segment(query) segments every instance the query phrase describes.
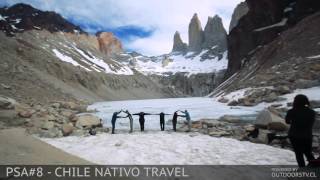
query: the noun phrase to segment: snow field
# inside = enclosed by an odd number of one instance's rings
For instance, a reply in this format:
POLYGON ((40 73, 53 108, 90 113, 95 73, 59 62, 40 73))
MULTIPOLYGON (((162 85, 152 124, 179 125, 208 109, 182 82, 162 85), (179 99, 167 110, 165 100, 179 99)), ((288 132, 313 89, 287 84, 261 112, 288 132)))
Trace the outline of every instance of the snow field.
POLYGON ((97 136, 79 137, 70 137, 55 139, 41 139, 46 142, 67 152, 98 164, 127 165, 143 165, 147 164, 166 165, 255 165, 291 165, 296 163, 294 154, 292 151, 280 149, 265 145, 239 141, 227 138, 216 138, 196 133, 153 132, 143 133, 137 132, 132 134, 98 134, 97 136))

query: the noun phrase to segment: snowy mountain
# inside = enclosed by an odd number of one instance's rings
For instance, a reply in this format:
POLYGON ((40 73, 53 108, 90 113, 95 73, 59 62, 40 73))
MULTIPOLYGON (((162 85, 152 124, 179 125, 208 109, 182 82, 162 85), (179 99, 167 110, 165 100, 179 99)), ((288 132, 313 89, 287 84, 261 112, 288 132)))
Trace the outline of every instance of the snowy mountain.
POLYGON ((29 5, 23 4, 17 4, 7 8, 0 8, 0 37, 1 41, 0 50, 2 56, 0 70, 7 73, 7 76, 0 76, 1 83, 8 87, 12 87, 15 91, 0 89, 0 93, 12 97, 16 97, 20 101, 49 101, 53 99, 66 99, 71 98, 91 100, 100 100, 110 99, 114 100, 129 99, 136 99, 191 96, 204 96, 213 90, 218 84, 227 66, 226 51, 221 52, 218 56, 210 53, 220 48, 204 49, 198 52, 189 52, 185 54, 175 52, 155 57, 149 57, 134 53, 125 53, 120 42, 111 32, 100 32, 95 35, 88 34, 79 27, 69 22, 57 13, 38 10, 29 5), (37 90, 38 94, 31 93, 32 89, 37 90), (8 77, 16 77, 14 81, 8 77))
POLYGON ((189 76, 193 74, 204 73, 211 73, 218 72, 227 68, 227 55, 226 51, 221 59, 214 56, 209 58, 204 56, 209 50, 204 50, 199 53, 190 52, 185 55, 178 53, 172 53, 159 56, 155 57, 148 57, 141 55, 137 55, 137 56, 129 54, 120 54, 119 56, 128 58, 127 61, 123 61, 122 65, 123 64, 127 65, 142 73, 146 75, 159 75, 168 76, 173 75, 177 73, 184 73, 189 76))

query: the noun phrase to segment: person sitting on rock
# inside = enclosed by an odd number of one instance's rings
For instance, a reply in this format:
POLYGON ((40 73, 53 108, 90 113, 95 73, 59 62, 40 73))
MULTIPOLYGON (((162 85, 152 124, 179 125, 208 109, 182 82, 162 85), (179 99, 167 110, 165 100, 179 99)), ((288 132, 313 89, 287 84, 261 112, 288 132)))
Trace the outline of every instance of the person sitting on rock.
POLYGON ((118 116, 118 114, 119 114, 124 111, 122 110, 118 112, 114 112, 112 118, 111 122, 112 124, 112 134, 115 134, 115 125, 117 118, 125 118, 121 116, 118 116))
POLYGON ((315 159, 312 153, 312 140, 313 136, 312 131, 313 125, 315 121, 315 111, 310 108, 310 104, 308 99, 305 95, 299 94, 294 99, 293 108, 288 111, 285 118, 287 124, 291 124, 288 134, 291 143, 296 156, 297 162, 300 168, 305 166, 304 154, 309 162, 315 159))
POLYGON ((141 131, 145 131, 144 130, 145 117, 143 116, 148 115, 152 115, 149 113, 139 112, 141 113, 136 113, 131 115, 138 115, 139 116, 139 120, 140 126, 141 131))
POLYGON ((191 130, 191 118, 189 113, 186 109, 185 111, 179 111, 185 115, 178 115, 181 117, 185 117, 187 121, 188 125, 188 132, 192 131, 191 130))

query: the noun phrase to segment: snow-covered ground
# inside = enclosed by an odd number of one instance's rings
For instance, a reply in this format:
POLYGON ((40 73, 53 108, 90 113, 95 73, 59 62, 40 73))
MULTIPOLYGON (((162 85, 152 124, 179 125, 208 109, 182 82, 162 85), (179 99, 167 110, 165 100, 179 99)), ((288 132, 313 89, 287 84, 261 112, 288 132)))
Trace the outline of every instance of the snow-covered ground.
POLYGON ((154 132, 143 133, 137 132, 131 134, 98 134, 97 136, 81 137, 70 137, 55 139, 41 139, 48 143, 87 160, 100 164, 125 165, 165 164, 167 165, 171 164, 178 165, 186 164, 209 165, 285 165, 296 164, 294 153, 288 150, 280 149, 265 145, 239 141, 227 138, 216 138, 196 133, 192 133, 154 132))

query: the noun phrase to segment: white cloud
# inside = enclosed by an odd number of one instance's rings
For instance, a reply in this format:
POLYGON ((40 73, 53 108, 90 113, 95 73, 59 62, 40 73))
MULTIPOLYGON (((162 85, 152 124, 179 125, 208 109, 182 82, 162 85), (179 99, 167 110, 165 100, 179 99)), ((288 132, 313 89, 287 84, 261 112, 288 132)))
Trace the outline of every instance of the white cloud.
MULTIPOLYGON (((90 21, 108 28, 114 28, 127 25, 134 25, 142 27, 146 29, 156 29, 153 35, 147 38, 137 39, 126 44, 127 47, 149 55, 155 55, 167 53, 171 50, 173 41, 173 35, 176 30, 180 32, 184 41, 187 42, 187 33, 189 21, 195 12, 197 12, 204 28, 208 16, 212 16, 218 14, 223 18, 224 26, 228 28, 232 12, 236 5, 242 1, 240 0, 228 0, 224 1, 218 0, 137 0, 130 0, 73 0, 29 0, 28 2, 36 7, 46 10, 53 10, 61 14, 66 17, 72 17, 82 21, 90 21)), ((6 0, 10 4, 17 2, 25 2, 27 1, 15 0, 6 0)))

